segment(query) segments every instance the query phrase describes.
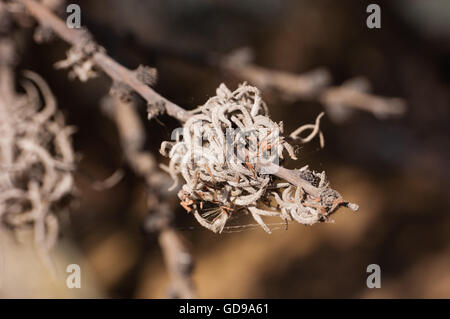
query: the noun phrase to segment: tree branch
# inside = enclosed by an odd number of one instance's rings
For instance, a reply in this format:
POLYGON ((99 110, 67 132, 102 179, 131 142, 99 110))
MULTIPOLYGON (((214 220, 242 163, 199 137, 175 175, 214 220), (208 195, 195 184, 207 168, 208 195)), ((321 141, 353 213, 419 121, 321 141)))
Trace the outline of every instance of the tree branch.
POLYGON ((186 121, 190 115, 187 111, 170 101, 160 95, 147 85, 139 80, 135 72, 126 68, 115 61, 99 48, 91 38, 89 34, 86 30, 72 29, 68 28, 64 22, 44 6, 33 0, 17 0, 25 5, 31 15, 43 26, 51 29, 61 38, 73 46, 82 50, 86 50, 86 47, 95 48, 93 52, 89 52, 92 56, 92 61, 112 79, 118 83, 122 83, 131 88, 146 100, 149 105, 157 104, 162 105, 167 113, 171 116, 176 118, 182 122, 186 121))

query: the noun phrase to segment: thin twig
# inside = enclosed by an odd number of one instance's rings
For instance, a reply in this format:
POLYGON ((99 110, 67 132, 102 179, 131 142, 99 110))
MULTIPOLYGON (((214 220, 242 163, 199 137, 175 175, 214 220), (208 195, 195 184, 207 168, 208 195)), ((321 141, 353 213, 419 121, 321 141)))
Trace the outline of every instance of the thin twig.
MULTIPOLYGON (((160 104, 169 115, 185 122, 189 116, 187 111, 170 101, 160 95, 139 79, 134 71, 128 69, 116 62, 102 50, 95 49, 94 52, 90 52, 92 55, 92 61, 116 82, 121 83, 131 88, 146 100, 149 105, 160 104)), ((86 30, 71 29, 67 27, 65 23, 43 5, 33 0, 17 0, 25 5, 31 15, 35 17, 42 26, 52 29, 58 36, 75 47, 81 48, 90 44, 90 47, 97 47, 88 34, 86 30)))
MULTIPOLYGON (((174 208, 167 208, 168 199, 163 190, 167 188, 167 176, 157 171, 156 161, 152 154, 141 150, 145 140, 144 130, 132 102, 127 103, 116 97, 112 97, 109 104, 109 111, 117 125, 127 161, 136 173, 145 179, 149 189, 147 201, 153 216, 160 217, 151 224, 157 225, 151 229, 158 233, 159 240, 172 281, 172 289, 177 297, 186 298, 195 297, 191 276, 193 260, 180 236, 171 226, 171 222, 174 208)), ((69 29, 63 21, 38 2, 31 0, 20 0, 43 27, 52 29, 61 38, 89 56, 96 66, 101 69, 114 81, 115 85, 119 84, 132 89, 145 99, 149 105, 157 105, 164 108, 168 115, 176 118, 182 122, 188 119, 189 113, 177 105, 164 98, 147 85, 146 81, 139 78, 138 72, 130 70, 119 64, 106 54, 92 39, 86 30, 69 29)))

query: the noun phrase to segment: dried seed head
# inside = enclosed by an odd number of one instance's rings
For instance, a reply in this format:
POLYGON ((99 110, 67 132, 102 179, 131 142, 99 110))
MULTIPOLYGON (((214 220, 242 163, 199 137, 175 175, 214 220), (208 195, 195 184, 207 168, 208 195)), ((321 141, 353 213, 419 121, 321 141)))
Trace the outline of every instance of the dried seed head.
MULTIPOLYGON (((183 206, 189 211, 194 210, 194 215, 202 225, 216 232, 221 232, 229 216, 245 207, 266 231, 271 232, 261 219, 260 215, 279 216, 286 220, 295 220, 301 223, 310 224, 323 220, 343 203, 339 194, 329 188, 324 173, 318 174, 305 168, 299 171, 300 177, 310 184, 317 192, 310 194, 302 188, 288 183, 282 183, 273 176, 276 172, 267 171, 265 163, 279 164, 286 150, 291 158, 296 159, 293 148, 282 135, 283 131, 282 124, 276 123, 269 118, 267 106, 262 99, 258 88, 244 84, 232 92, 222 83, 217 90, 216 96, 212 97, 203 105, 191 112, 191 116, 180 130, 175 132, 173 142, 163 142, 160 151, 171 159, 167 170, 174 179, 173 189, 178 185, 178 175, 181 174, 185 182, 178 194, 183 206), (206 202, 218 208, 218 214, 212 221, 203 218, 199 212, 206 202), (272 197, 276 199, 278 206, 274 209, 264 210, 259 207, 271 202, 272 197)), ((314 125, 307 125, 297 130, 295 134, 289 137, 293 141, 308 142, 316 136, 321 136, 319 125, 321 114, 314 125), (302 132, 309 129, 311 134, 303 139, 297 136, 302 132)))

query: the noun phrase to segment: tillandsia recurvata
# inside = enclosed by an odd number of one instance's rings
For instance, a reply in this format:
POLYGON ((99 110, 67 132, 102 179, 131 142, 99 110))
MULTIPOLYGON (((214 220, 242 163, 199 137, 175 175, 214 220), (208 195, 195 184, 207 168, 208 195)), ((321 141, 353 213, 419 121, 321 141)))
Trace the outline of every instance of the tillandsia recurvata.
POLYGON ((178 187, 178 175, 183 176, 184 182, 178 194, 181 204, 188 212, 192 212, 199 223, 214 232, 221 233, 232 214, 243 212, 249 212, 255 220, 266 232, 271 233, 270 229, 263 220, 261 216, 278 216, 287 223, 294 220, 302 224, 309 225, 325 221, 342 205, 356 211, 359 206, 345 201, 339 193, 331 188, 324 172, 317 173, 306 166, 298 170, 288 170, 281 166, 286 152, 291 159, 297 160, 293 144, 309 143, 314 137, 319 137, 321 146, 324 147, 324 139, 319 125, 323 112, 317 118, 315 124, 303 125, 288 136, 283 136, 283 122, 277 123, 270 119, 268 109, 257 88, 244 83, 232 92, 222 83, 217 90, 217 95, 209 99, 205 104, 190 112, 192 114, 180 130, 174 131, 172 142, 162 142, 160 153, 170 158, 169 166, 165 168, 174 180, 173 188, 178 187), (216 208, 217 214, 208 217, 201 212, 211 206, 216 208), (308 131, 308 136, 301 138, 301 134, 308 131))
POLYGON ((62 114, 57 111, 56 101, 45 81, 38 75, 30 71, 24 72, 25 80, 21 81, 26 94, 19 94, 14 91, 12 74, 9 69, 1 68, 0 95, 0 219, 2 225, 15 231, 30 228, 34 231, 34 241, 40 253, 47 265, 51 267, 51 263, 47 252, 56 244, 58 233, 58 223, 55 213, 67 208, 70 201, 65 200, 73 194, 74 189, 73 182, 74 156, 71 139, 74 128, 66 125, 62 114), (40 95, 44 96, 41 104, 40 95))

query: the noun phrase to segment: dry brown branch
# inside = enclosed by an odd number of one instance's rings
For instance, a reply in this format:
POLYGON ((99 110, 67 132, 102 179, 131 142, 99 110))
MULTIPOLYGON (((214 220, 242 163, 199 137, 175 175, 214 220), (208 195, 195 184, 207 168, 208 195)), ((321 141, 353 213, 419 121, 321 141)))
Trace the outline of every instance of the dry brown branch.
POLYGON ((399 98, 387 98, 369 94, 369 85, 364 79, 356 78, 348 81, 342 85, 336 87, 330 86, 331 80, 331 75, 326 69, 319 69, 303 74, 298 74, 274 70, 265 68, 255 65, 252 61, 252 52, 247 48, 239 49, 220 59, 218 66, 227 71, 261 88, 272 89, 278 92, 284 97, 291 100, 308 99, 316 100, 324 104, 331 116, 337 120, 345 119, 348 115, 351 109, 357 109, 369 112, 380 118, 403 115, 406 109, 405 102, 399 98))
POLYGON ((173 227, 167 227, 161 231, 158 239, 163 252, 164 258, 171 277, 172 283, 171 289, 169 293, 170 296, 176 298, 195 298, 196 296, 190 276, 192 272, 193 262, 192 256, 186 248, 186 245, 178 232, 173 227))
POLYGON ((226 56, 222 57, 219 66, 225 70, 261 88, 277 90, 286 97, 295 99, 302 98, 311 98, 315 96, 331 83, 331 76, 327 70, 323 69, 318 69, 309 73, 299 75, 287 72, 273 70, 261 67, 252 63, 253 55, 249 48, 243 48, 235 51, 226 56))
POLYGON ((148 206, 152 212, 150 220, 147 224, 148 228, 158 234, 159 240, 172 281, 172 291, 174 296, 184 298, 193 298, 195 294, 190 276, 192 269, 193 260, 180 236, 171 225, 174 208, 167 207, 168 195, 165 191, 169 182, 167 175, 157 171, 156 161, 151 153, 142 150, 145 139, 144 130, 135 109, 133 101, 126 102, 124 98, 130 89, 134 90, 146 100, 150 107, 162 108, 170 115, 182 121, 186 120, 190 114, 183 109, 162 97, 147 85, 154 81, 154 71, 140 66, 136 71, 132 71, 122 66, 109 57, 92 39, 86 30, 68 29, 65 24, 44 6, 32 0, 19 1, 24 3, 29 11, 40 23, 43 27, 52 29, 61 38, 72 44, 68 59, 58 63, 56 67, 72 67, 74 74, 82 80, 87 80, 94 74, 93 65, 97 66, 105 72, 114 82, 112 90, 120 96, 111 97, 106 100, 104 104, 108 113, 117 124, 125 155, 129 164, 137 174, 145 179, 148 187, 148 206))
POLYGON ((342 85, 337 87, 329 87, 320 94, 319 99, 331 112, 335 112, 335 116, 339 116, 339 109, 345 109, 351 108, 366 111, 371 113, 378 118, 383 119, 388 117, 399 116, 403 115, 406 110, 406 106, 404 100, 397 98, 387 98, 367 93, 368 89, 364 79, 356 78, 346 82, 342 85))
POLYGON ((191 277, 193 266, 193 259, 181 235, 172 226, 174 207, 171 193, 166 191, 171 179, 165 174, 159 171, 156 160, 151 153, 143 150, 143 146, 145 142, 145 131, 137 113, 134 98, 125 101, 117 96, 108 96, 103 100, 102 108, 105 112, 115 123, 118 129, 122 147, 127 161, 136 174, 145 179, 147 187, 147 205, 150 212, 146 225, 147 231, 158 234, 158 239, 171 280, 170 296, 181 298, 195 298, 195 292, 191 277))

